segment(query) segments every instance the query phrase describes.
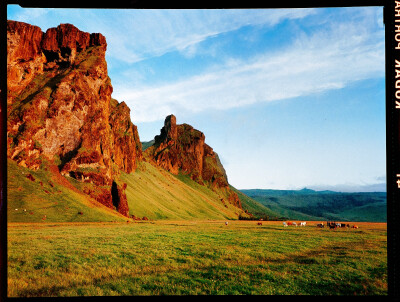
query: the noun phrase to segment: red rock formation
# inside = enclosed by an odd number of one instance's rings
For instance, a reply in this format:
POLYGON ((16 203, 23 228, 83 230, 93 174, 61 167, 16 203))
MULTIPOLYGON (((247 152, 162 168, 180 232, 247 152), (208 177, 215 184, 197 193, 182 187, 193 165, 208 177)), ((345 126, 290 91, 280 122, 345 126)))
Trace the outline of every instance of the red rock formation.
POLYGON ((215 191, 221 192, 228 198, 228 202, 241 209, 241 203, 237 195, 229 187, 227 176, 218 156, 209 145, 205 144, 205 137, 203 133, 186 124, 176 125, 176 119, 174 115, 170 115, 165 120, 164 126, 161 130, 159 135, 156 136, 154 145, 145 151, 148 159, 154 164, 176 175, 179 173, 190 175, 191 178, 200 184, 208 186, 215 191))
POLYGON ((112 161, 116 163, 120 169, 127 173, 130 173, 136 170, 137 165, 137 161, 131 161, 132 156, 139 160, 142 158, 142 153, 140 140, 138 134, 137 128, 130 120, 130 108, 123 102, 115 105, 116 101, 111 103, 110 124, 114 140, 114 149, 111 155, 112 161))
POLYGON ((41 46, 42 36, 43 34, 40 28, 23 22, 7 21, 7 32, 11 34, 8 38, 8 43, 7 56, 8 62, 15 61, 16 58, 22 62, 24 62, 35 59, 37 56, 41 56, 42 51, 41 46))
MULTIPOLYGON (((110 99, 113 89, 108 75, 105 54, 107 44, 104 36, 100 34, 91 34, 81 31, 71 24, 62 24, 55 28, 50 28, 44 34, 38 27, 16 21, 8 21, 7 28, 8 66, 7 70, 8 82, 8 96, 7 155, 21 165, 37 170, 44 159, 56 162, 62 175, 73 177, 83 182, 102 187, 97 194, 94 189, 86 188, 87 193, 109 207, 113 207, 111 189, 112 184, 119 174, 120 170, 130 173, 136 169, 137 161, 142 158, 141 145, 136 126, 130 121, 130 111, 126 104, 110 99)), ((118 188, 119 199, 123 201, 123 188, 118 188)), ((120 211, 127 213, 123 205, 120 211)))
POLYGON ((91 46, 100 46, 105 51, 107 46, 105 37, 98 33, 91 34, 81 31, 72 24, 61 24, 56 28, 51 28, 46 31, 41 42, 41 46, 42 50, 45 55, 48 62, 56 61, 59 65, 62 61, 66 65, 73 63, 77 53, 91 46))
POLYGON ((14 96, 22 91, 32 80, 36 75, 42 73, 44 64, 46 59, 41 49, 41 42, 43 33, 39 27, 20 22, 8 21, 7 24, 7 72, 8 104, 12 103, 14 96))

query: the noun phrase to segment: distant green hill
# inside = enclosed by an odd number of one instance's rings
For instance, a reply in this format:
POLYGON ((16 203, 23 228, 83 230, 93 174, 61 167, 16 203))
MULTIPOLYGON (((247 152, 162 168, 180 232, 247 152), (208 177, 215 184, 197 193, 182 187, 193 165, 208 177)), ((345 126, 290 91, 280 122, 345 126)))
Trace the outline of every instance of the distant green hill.
POLYGON ((316 191, 308 189, 298 190, 274 190, 252 189, 250 190, 241 190, 241 192, 254 199, 273 211, 280 214, 281 218, 291 219, 314 220, 331 220, 354 221, 386 222, 387 218, 386 206, 387 198, 386 192, 371 192, 347 193, 328 191, 316 191))
POLYGON ((141 142, 142 146, 142 151, 144 151, 148 148, 152 146, 154 144, 155 140, 153 138, 153 140, 146 142, 141 142))

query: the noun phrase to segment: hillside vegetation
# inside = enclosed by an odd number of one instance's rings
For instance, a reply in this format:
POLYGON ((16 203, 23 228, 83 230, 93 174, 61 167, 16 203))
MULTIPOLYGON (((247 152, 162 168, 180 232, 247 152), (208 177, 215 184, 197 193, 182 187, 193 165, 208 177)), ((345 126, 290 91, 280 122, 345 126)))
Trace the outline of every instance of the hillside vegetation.
POLYGON ((43 163, 43 168, 35 171, 20 166, 12 160, 8 159, 7 172, 7 216, 8 222, 70 222, 105 221, 125 221, 126 217, 115 211, 104 206, 93 199, 77 190, 72 184, 79 185, 77 181, 70 177, 70 182, 65 178, 59 174, 58 169, 52 169, 48 163, 43 163))
MULTIPOLYGON (((129 219, 97 202, 79 190, 83 184, 71 177, 65 177, 59 174, 57 168, 53 169, 49 163, 44 163, 42 169, 35 171, 19 166, 13 160, 8 160, 8 222, 48 222, 101 221, 124 221, 129 219)), ((122 173, 121 180, 127 184, 126 192, 129 208, 129 215, 142 219, 146 217, 151 220, 168 219, 190 220, 203 219, 237 219, 240 214, 241 210, 227 202, 223 202, 220 196, 224 194, 223 189, 218 194, 210 189, 195 182, 186 175, 180 174, 176 176, 162 169, 142 161, 135 173, 122 173)), ((257 212, 272 217, 273 213, 267 208, 248 197, 238 194, 244 208, 252 212, 257 208, 257 212)))
POLYGON ((284 219, 319 220, 365 221, 376 222, 386 222, 387 218, 387 211, 386 204, 387 196, 386 192, 372 192, 350 193, 345 193, 329 191, 316 191, 308 189, 298 190, 270 190, 255 189, 251 190, 240 190, 245 194, 256 200, 268 208, 277 213, 284 219))
POLYGON ((124 173, 120 179, 128 184, 126 191, 130 214, 139 217, 147 217, 151 219, 237 219, 240 209, 229 204, 222 203, 219 196, 207 187, 198 184, 185 175, 179 175, 175 176, 168 172, 160 168, 154 166, 146 162, 141 162, 136 172, 131 174, 124 173))
MULTIPOLYGON (((238 194, 243 210, 253 215, 242 217, 240 209, 220 199, 224 193, 222 189, 216 192, 205 186, 199 184, 186 175, 182 174, 174 175, 147 162, 141 162, 137 170, 133 173, 121 173, 121 181, 127 184, 126 192, 129 209, 129 215, 142 219, 146 217, 151 220, 167 219, 171 220, 224 219, 248 219, 253 216, 253 219, 275 220, 279 219, 363 221, 386 222, 386 193, 356 193, 318 192, 310 190, 291 191, 271 190, 238 190, 231 186, 231 190, 238 194)), ((79 190, 83 184, 72 178, 63 176, 48 162, 43 163, 42 168, 36 171, 19 166, 13 160, 8 160, 8 221, 13 222, 38 222, 111 221, 124 221, 128 219, 117 212, 102 205, 79 190)))

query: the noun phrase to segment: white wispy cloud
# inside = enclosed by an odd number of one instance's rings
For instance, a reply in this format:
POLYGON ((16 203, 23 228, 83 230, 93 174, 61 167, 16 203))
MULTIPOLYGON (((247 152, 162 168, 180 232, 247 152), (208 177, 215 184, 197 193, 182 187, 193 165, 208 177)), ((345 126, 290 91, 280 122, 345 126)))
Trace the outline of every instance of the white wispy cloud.
POLYGON ((12 19, 17 21, 24 22, 32 24, 35 24, 34 20, 39 20, 37 19, 43 18, 49 13, 51 13, 52 9, 44 8, 36 8, 32 9, 25 9, 21 10, 18 14, 12 16, 12 19))
POLYGON ((133 89, 121 86, 114 87, 115 97, 128 103, 132 108, 134 122, 141 122, 161 120, 168 114, 184 111, 196 112, 213 109, 227 109, 262 102, 272 101, 308 95, 333 89, 338 89, 360 80, 384 76, 384 37, 382 33, 371 32, 363 23, 350 22, 345 24, 334 24, 309 36, 305 34, 300 35, 291 46, 274 53, 267 53, 244 61, 236 60, 211 71, 176 82, 155 87, 147 86, 133 89))
POLYGON ((159 56, 172 51, 193 51, 195 45, 209 38, 226 32, 233 31, 243 26, 250 25, 261 25, 272 26, 286 19, 293 19, 302 18, 315 13, 315 9, 308 9, 275 10, 265 9, 239 10, 234 9, 220 10, 211 10, 207 9, 201 10, 119 10, 106 13, 112 15, 112 19, 98 20, 97 27, 102 27, 101 31, 105 33, 109 45, 108 52, 111 57, 131 63, 155 56, 159 56), (117 26, 112 29, 110 22, 114 22, 117 26))

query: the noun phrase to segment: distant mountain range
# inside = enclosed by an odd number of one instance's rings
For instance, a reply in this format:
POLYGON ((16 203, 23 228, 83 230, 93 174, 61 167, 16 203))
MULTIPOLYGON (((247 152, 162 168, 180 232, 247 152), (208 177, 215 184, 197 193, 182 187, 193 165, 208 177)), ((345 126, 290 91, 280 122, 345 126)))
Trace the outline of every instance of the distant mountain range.
POLYGON ((252 198, 279 215, 281 219, 322 220, 353 221, 387 222, 387 192, 370 192, 350 193, 336 192, 327 190, 325 191, 316 191, 305 188, 301 190, 273 190, 257 189, 241 190, 241 192, 252 198))

